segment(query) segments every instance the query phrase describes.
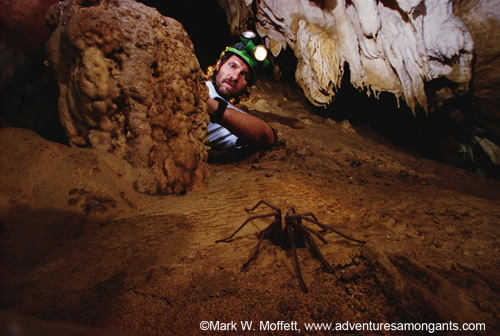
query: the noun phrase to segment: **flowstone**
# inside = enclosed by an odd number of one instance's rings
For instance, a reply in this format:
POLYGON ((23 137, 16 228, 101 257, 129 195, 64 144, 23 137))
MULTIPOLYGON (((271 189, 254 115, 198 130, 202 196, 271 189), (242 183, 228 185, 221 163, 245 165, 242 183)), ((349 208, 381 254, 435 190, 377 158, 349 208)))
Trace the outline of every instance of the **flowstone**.
POLYGON ((452 0, 401 0, 391 1, 359 0, 345 1, 323 0, 217 0, 224 9, 231 29, 234 34, 247 28, 248 22, 255 22, 255 29, 275 57, 288 47, 292 49, 297 59, 295 79, 311 103, 320 106, 326 106, 332 102, 341 83, 345 67, 349 65, 350 81, 353 86, 376 96, 381 92, 392 92, 398 99, 402 98, 413 111, 419 106, 427 110, 429 106, 425 83, 434 79, 445 78, 453 83, 456 93, 450 89, 446 91, 448 96, 466 91, 471 77, 474 44, 470 33, 464 23, 454 15, 452 0))
POLYGON ((52 6, 47 15, 47 21, 54 31, 46 46, 48 61, 55 71, 60 91, 58 106, 60 117, 71 146, 96 148, 112 153, 130 162, 140 173, 135 185, 136 190, 148 194, 181 194, 202 184, 208 174, 207 150, 204 145, 207 124, 209 120, 206 110, 206 101, 208 94, 203 73, 194 52, 193 44, 181 24, 174 19, 162 16, 157 10, 131 0, 67 0, 52 6))

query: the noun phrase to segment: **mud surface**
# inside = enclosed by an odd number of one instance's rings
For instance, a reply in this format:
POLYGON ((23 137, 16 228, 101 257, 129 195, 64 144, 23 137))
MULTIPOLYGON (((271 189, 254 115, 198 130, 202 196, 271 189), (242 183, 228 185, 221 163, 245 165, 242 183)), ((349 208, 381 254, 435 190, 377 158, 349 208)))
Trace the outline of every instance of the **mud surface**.
MULTIPOLYGON (((296 322, 302 334, 333 334, 329 332, 306 332, 303 322, 426 322, 485 323, 487 329, 479 334, 495 335, 500 329, 500 273, 499 254, 500 186, 497 181, 483 179, 463 171, 419 158, 391 145, 369 130, 355 129, 346 122, 337 123, 312 114, 297 89, 262 81, 241 107, 267 120, 278 132, 280 140, 276 147, 229 162, 224 155, 212 156, 210 163, 212 176, 205 186, 183 196, 147 197, 129 193, 125 203, 116 195, 117 204, 107 212, 113 218, 53 246, 43 257, 29 263, 16 262, 15 256, 7 254, 2 279, 2 308, 19 314, 80 325, 119 330, 145 335, 198 335, 217 334, 200 330, 201 321, 236 322, 239 331, 226 334, 298 334, 294 331, 260 331, 260 321, 296 322), (256 234, 270 223, 270 217, 251 221, 231 243, 214 243, 230 234, 251 215, 245 211, 263 199, 284 210, 293 205, 298 212, 313 212, 321 222, 349 235, 367 241, 364 245, 349 241, 331 232, 324 233, 327 244, 318 241, 319 248, 335 270, 330 274, 308 248, 298 247, 298 256, 308 293, 301 292, 295 272, 292 252, 264 240, 258 258, 243 273, 240 268, 248 259, 258 241, 256 234), (239 321, 253 321, 254 332, 243 332, 239 321)), ((90 189, 82 178, 76 187, 68 178, 63 189, 45 184, 46 195, 61 193, 61 198, 74 199, 67 191, 73 188, 102 191, 102 184, 90 189)), ((15 222, 3 216, 2 239, 8 239, 15 222)), ((99 162, 81 162, 81 167, 101 167, 99 162)), ((253 214, 269 213, 269 209, 259 206, 253 214)), ((45 218, 56 222, 58 214, 55 210, 45 218)), ((3 177, 20 173, 11 170, 2 172, 3 177)), ((119 181, 117 176, 109 171, 109 181, 119 181)), ((27 249, 36 248, 37 240, 33 239, 27 249)), ((5 196, 4 209, 10 200, 5 196)))

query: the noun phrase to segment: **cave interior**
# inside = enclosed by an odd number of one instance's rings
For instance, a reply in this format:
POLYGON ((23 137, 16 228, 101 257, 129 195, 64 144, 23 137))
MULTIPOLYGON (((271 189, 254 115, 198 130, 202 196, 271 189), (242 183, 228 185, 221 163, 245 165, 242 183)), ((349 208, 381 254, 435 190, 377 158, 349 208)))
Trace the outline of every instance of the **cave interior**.
MULTIPOLYGON (((318 107, 310 104, 311 111, 325 118, 330 118, 337 121, 347 120, 361 131, 367 130, 376 132, 404 150, 408 150, 419 156, 464 169, 489 178, 500 179, 500 172, 497 166, 491 162, 485 153, 476 149, 463 150, 456 145, 471 143, 469 138, 480 130, 470 103, 470 94, 449 100, 437 109, 432 109, 428 112, 419 106, 414 112, 406 105, 403 99, 397 99, 392 93, 382 92, 376 96, 372 93, 353 87, 349 80, 349 67, 346 62, 341 85, 335 95, 335 99, 326 107, 318 107)), ((3 62, 8 61, 9 56, 18 58, 21 66, 16 66, 16 73, 10 80, 1 82, 1 116, 9 125, 32 129, 47 140, 67 144, 67 140, 56 111, 58 90, 49 68, 44 65, 45 56, 43 51, 28 55, 23 55, 13 51, 14 56, 8 54, 5 48, 3 62)), ((191 38, 195 48, 195 53, 203 70, 216 62, 222 50, 228 45, 239 42, 238 36, 232 36, 224 11, 215 0, 188 0, 181 2, 176 2, 153 0, 141 0, 145 5, 156 8, 161 14, 178 20, 184 27, 191 38)), ((270 70, 263 74, 265 80, 286 82, 295 87, 295 70, 297 59, 289 47, 272 60, 280 67, 281 78, 274 78, 270 70)), ((443 85, 442 80, 436 80, 426 83, 428 87, 443 85)), ((248 29, 254 29, 251 22, 248 29)), ((429 94, 429 101, 434 98, 429 94)))

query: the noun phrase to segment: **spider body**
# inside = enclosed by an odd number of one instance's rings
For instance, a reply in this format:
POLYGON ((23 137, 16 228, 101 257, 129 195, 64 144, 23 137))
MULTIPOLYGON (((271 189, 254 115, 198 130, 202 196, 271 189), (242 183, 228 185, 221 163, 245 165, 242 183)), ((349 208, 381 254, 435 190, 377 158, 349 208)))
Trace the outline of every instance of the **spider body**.
POLYGON ((317 237, 324 243, 328 243, 318 232, 304 225, 303 220, 317 225, 324 232, 329 230, 347 239, 362 244, 366 242, 350 237, 319 222, 313 213, 296 213, 294 207, 290 206, 287 210, 284 217, 285 222, 283 227, 282 213, 279 208, 261 199, 252 209, 247 209, 248 213, 254 211, 259 205, 264 204, 274 211, 264 214, 251 216, 232 234, 227 238, 216 241, 216 243, 223 242, 230 242, 235 235, 249 222, 255 219, 273 217, 272 222, 263 230, 258 234, 259 240, 249 260, 242 266, 242 270, 246 269, 252 261, 256 260, 263 239, 269 239, 274 243, 285 249, 291 249, 293 253, 295 268, 300 287, 305 293, 309 292, 303 279, 297 254, 297 247, 302 247, 309 246, 314 256, 318 258, 330 273, 334 272, 333 268, 320 251, 312 235, 317 237))

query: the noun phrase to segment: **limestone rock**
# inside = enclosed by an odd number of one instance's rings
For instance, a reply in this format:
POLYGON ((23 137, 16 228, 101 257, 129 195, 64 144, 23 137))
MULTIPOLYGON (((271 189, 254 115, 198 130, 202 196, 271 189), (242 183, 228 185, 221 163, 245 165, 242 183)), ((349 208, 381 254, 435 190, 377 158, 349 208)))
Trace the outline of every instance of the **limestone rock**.
POLYGON ((181 24, 173 19, 161 16, 157 10, 131 0, 67 0, 51 7, 47 16, 48 25, 55 28, 46 48, 49 61, 55 71, 60 90, 58 106, 60 117, 71 146, 97 148, 114 154, 129 161, 142 175, 136 182, 137 190, 150 194, 181 194, 201 184, 208 174, 207 162, 207 151, 204 145, 207 124, 209 120, 206 110, 207 88, 191 41, 181 24))
POLYGON ((496 139, 500 138, 500 95, 498 94, 500 86, 500 40, 500 6, 498 2, 493 0, 470 0, 466 1, 454 0, 454 8, 458 15, 465 23, 470 31, 474 41, 475 47, 475 54, 473 74, 471 83, 472 95, 472 104, 476 113, 482 121, 481 127, 495 134, 496 139))
POLYGON ((417 106, 429 108, 424 83, 431 80, 443 77, 453 82, 457 93, 467 90, 471 75, 471 67, 474 46, 471 35, 464 23, 454 14, 451 1, 431 0, 405 0, 389 1, 361 0, 345 1, 321 0, 218 0, 219 4, 224 8, 233 34, 246 29, 248 22, 254 22, 258 33, 275 56, 288 47, 292 48, 298 61, 295 77, 310 101, 317 106, 330 104, 343 77, 345 64, 349 64, 351 82, 355 87, 376 93, 387 91, 403 98, 411 109, 415 110, 417 106))

